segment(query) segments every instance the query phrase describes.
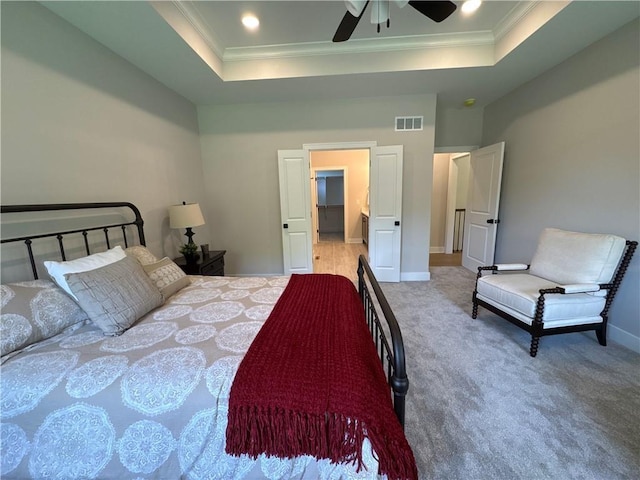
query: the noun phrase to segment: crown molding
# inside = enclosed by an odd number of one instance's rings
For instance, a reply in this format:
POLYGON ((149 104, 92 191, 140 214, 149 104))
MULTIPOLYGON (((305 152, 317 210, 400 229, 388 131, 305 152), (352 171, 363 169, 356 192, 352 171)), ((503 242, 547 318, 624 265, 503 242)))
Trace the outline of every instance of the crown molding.
POLYGON ((535 9, 540 2, 538 1, 532 1, 530 2, 524 2, 517 5, 499 22, 493 30, 493 34, 496 41, 500 40, 516 27, 521 22, 535 9))
POLYGON ((170 1, 178 11, 189 23, 210 49, 221 59, 223 58, 224 50, 222 43, 217 37, 197 8, 196 2, 189 0, 187 1, 175 0, 170 1))
POLYGON ((479 31, 454 34, 421 35, 372 39, 353 39, 348 42, 337 44, 329 41, 279 45, 271 45, 251 47, 232 47, 224 49, 223 62, 247 61, 269 59, 303 57, 323 55, 377 53, 455 47, 479 46, 494 45, 494 34, 489 31, 479 31))

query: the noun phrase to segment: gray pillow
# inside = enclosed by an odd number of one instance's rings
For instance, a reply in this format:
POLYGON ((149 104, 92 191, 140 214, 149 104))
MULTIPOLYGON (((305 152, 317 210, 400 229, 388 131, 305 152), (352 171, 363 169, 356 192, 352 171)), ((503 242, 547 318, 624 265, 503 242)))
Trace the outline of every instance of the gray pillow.
POLYGON ((50 280, 36 280, 4 285, 0 285, 0 354, 3 356, 55 336, 64 331, 69 327, 88 320, 86 313, 61 289, 50 280))
POLYGON ((145 273, 138 261, 130 257, 126 257, 116 262, 90 271, 66 274, 65 277, 72 292, 77 298, 80 305, 94 323, 107 335, 119 335, 134 324, 136 320, 163 303, 163 298, 161 293, 145 273))

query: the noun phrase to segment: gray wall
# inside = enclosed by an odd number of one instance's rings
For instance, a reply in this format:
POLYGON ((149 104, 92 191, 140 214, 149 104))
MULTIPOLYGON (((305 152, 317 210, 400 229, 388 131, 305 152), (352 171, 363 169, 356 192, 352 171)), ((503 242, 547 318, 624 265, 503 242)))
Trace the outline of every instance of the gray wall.
POLYGON ((403 198, 403 229, 401 263, 401 274, 406 278, 428 276, 428 254, 436 95, 418 95, 315 102, 300 102, 204 107, 198 107, 207 202, 210 223, 215 223, 213 230, 213 246, 227 249, 226 265, 231 274, 277 274, 283 272, 277 157, 277 149, 301 149, 303 144, 366 141, 375 141, 380 145, 404 145, 403 198), (424 130, 417 132, 394 132, 394 118, 401 115, 424 115, 424 130))
POLYGON ((435 147, 445 149, 441 151, 452 152, 445 147, 462 147, 481 146, 482 140, 482 126, 484 109, 480 107, 475 106, 473 107, 458 107, 438 108, 436 118, 435 147))
MULTIPOLYGON (((547 225, 577 231, 613 233, 634 240, 640 240, 640 84, 638 46, 640 42, 639 23, 637 19, 486 108, 483 123, 483 145, 506 140, 505 161, 496 257, 496 262, 517 262, 530 260, 540 231, 547 225)), ((634 259, 611 310, 610 338, 640 351, 640 252, 634 259)))
MULTIPOLYGON (((49 203, 128 200, 139 206, 146 221, 145 229, 149 246, 156 255, 176 255, 175 247, 185 238, 179 233, 168 230, 167 207, 182 200, 202 202, 204 189, 196 110, 193 105, 37 3, 2 2, 2 72, 2 122, 1 143, 2 167, 1 200, 3 204, 49 203)), ((196 239, 204 243, 208 236, 208 227, 200 227, 196 239)))

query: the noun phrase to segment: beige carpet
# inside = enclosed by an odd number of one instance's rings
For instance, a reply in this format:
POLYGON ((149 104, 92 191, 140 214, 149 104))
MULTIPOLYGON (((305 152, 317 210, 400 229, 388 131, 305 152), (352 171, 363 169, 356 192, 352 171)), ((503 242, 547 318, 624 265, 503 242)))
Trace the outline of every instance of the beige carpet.
POLYGON ((471 319, 471 297, 475 275, 461 267, 433 267, 430 282, 384 283, 382 287, 398 318, 405 342, 410 387, 407 399, 406 434, 416 456, 421 479, 464 480, 505 479, 623 480, 640 478, 640 355, 612 342, 606 348, 599 345, 593 332, 568 334, 542 338, 537 358, 528 355, 530 336, 525 332, 480 307, 478 320, 471 319))

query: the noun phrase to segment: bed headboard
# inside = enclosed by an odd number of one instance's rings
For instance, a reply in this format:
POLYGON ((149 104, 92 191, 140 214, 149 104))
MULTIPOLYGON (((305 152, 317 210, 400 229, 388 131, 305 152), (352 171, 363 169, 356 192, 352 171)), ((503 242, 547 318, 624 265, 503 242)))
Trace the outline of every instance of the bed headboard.
MULTIPOLYGON (((123 244, 125 248, 131 245, 146 245, 143 226, 144 222, 139 210, 134 204, 127 202, 96 202, 92 203, 35 204, 29 205, 0 205, 0 212, 3 216, 3 223, 8 220, 7 214, 24 214, 40 212, 71 211, 78 212, 85 211, 84 215, 72 216, 67 218, 69 224, 60 231, 61 226, 54 221, 55 228, 47 229, 42 218, 35 218, 31 223, 43 225, 44 231, 35 233, 28 232, 0 239, 0 245, 24 243, 26 250, 25 261, 27 257, 30 264, 33 279, 38 279, 37 259, 38 255, 33 245, 36 240, 51 239, 55 238, 57 242, 57 260, 67 261, 67 250, 65 241, 75 242, 77 250, 78 239, 81 234, 81 248, 87 256, 97 251, 111 248, 117 244, 123 244), (126 220, 113 221, 113 215, 106 224, 98 224, 94 223, 89 226, 82 226, 84 219, 91 218, 87 214, 96 209, 102 212, 108 212, 126 220), (97 242, 95 233, 89 241, 89 233, 102 231, 101 241, 97 242), (137 243, 134 235, 127 235, 133 225, 137 231, 137 243)), ((29 223, 28 215, 20 215, 20 223, 25 224, 29 223)), ((5 227, 1 233, 5 235, 5 227)), ((107 217, 105 213, 103 220, 107 217)))

